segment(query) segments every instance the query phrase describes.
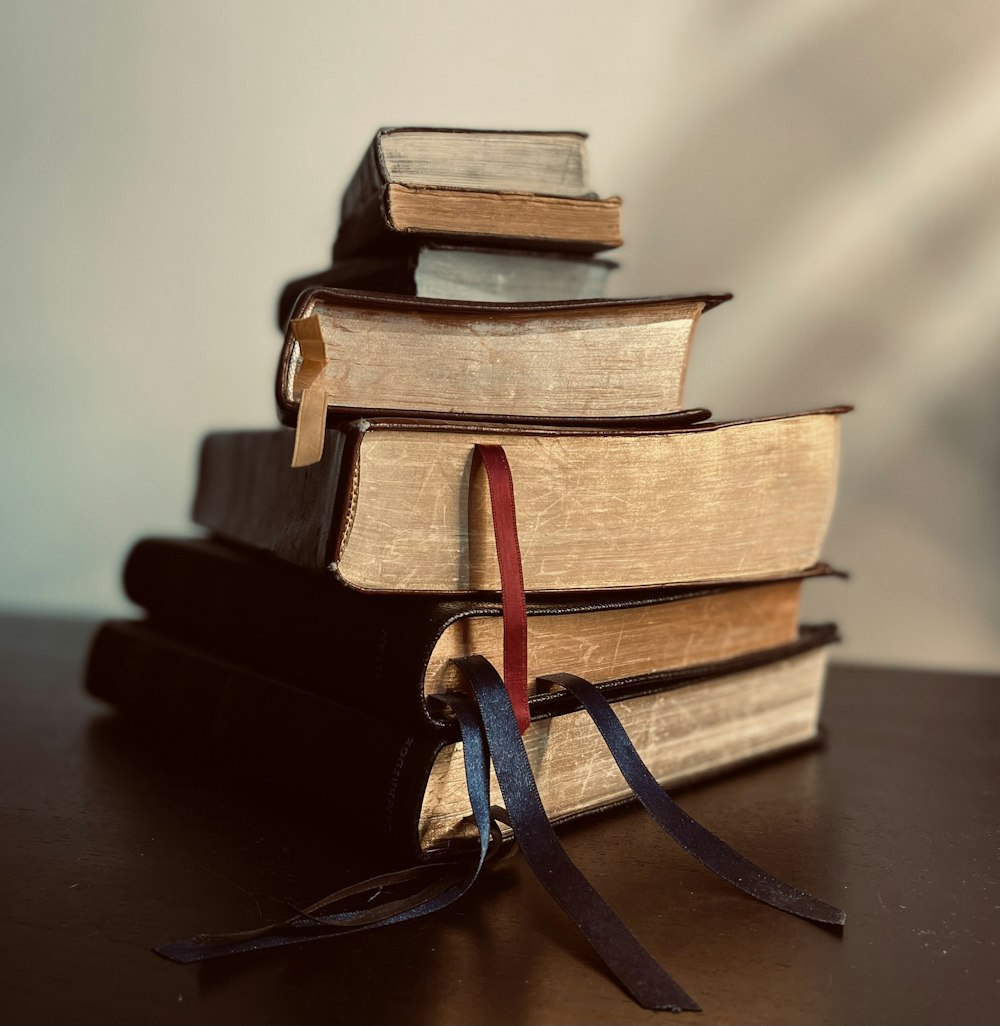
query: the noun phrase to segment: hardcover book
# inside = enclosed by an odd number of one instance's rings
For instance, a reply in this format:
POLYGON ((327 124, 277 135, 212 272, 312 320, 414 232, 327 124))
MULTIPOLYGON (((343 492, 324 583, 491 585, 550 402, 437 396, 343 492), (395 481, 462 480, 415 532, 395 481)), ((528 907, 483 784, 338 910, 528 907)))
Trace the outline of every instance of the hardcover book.
POLYGON ((526 860, 625 988, 646 1008, 697 1009, 581 875, 548 826, 640 798, 658 825, 713 872, 762 901, 820 923, 843 924, 843 913, 768 875, 693 821, 656 786, 677 784, 817 740, 826 650, 838 638, 834 625, 798 625, 803 580, 833 572, 818 561, 835 499, 841 407, 756 420, 711 422, 708 410, 682 408, 690 340, 701 315, 729 295, 596 299, 613 264, 584 256, 620 245, 620 200, 593 194, 582 133, 401 128, 377 132, 343 198, 333 269, 286 285, 277 313, 286 333, 276 378, 279 430, 217 432, 203 441, 193 515, 212 539, 145 539, 134 546, 125 569, 125 591, 149 614, 145 623, 105 623, 92 644, 84 683, 154 740, 286 790, 317 816, 346 811, 345 836, 413 860, 446 857, 425 886, 423 865, 350 886, 275 926, 163 945, 158 952, 179 962, 357 931, 435 911, 466 893, 499 830, 515 830, 526 860), (479 860, 450 857, 467 845, 479 860))
POLYGON ((729 295, 547 303, 487 304, 415 298, 319 288, 302 295, 293 308, 278 368, 276 388, 280 414, 306 439, 309 455, 321 450, 323 419, 344 420, 352 414, 559 422, 608 419, 620 421, 666 414, 679 409, 691 340, 700 314, 728 299, 729 295))
POLYGON ((500 585, 485 476, 472 471, 476 443, 498 444, 505 450, 514 479, 525 588, 529 593, 622 589, 770 578, 798 573, 817 563, 835 499, 840 415, 844 406, 825 411, 756 420, 698 424, 670 429, 580 429, 422 421, 362 420, 329 430, 323 460, 303 470, 290 467, 295 434, 289 430, 215 433, 203 442, 194 514, 195 522, 228 539, 265 550, 304 567, 329 570, 344 583, 363 592, 496 593, 500 585))
POLYGON ((495 245, 512 244, 525 248, 561 248, 592 252, 621 245, 619 199, 597 199, 591 191, 587 178, 584 134, 566 132, 508 132, 403 128, 378 131, 344 194, 334 254, 335 261, 369 251, 407 247, 414 239, 444 236, 495 245))
MULTIPOLYGON (((382 837, 401 857, 424 856, 464 844, 469 836, 469 797, 454 726, 416 725, 411 730, 292 686, 178 640, 149 625, 111 621, 102 627, 92 646, 84 683, 90 693, 116 706, 154 740, 174 745, 179 737, 228 768, 286 783, 301 797, 313 796, 320 806, 348 808, 359 818, 346 828, 376 844, 382 837)), ((645 762, 661 784, 677 784, 816 739, 826 645, 837 637, 832 627, 805 628, 794 643, 751 658, 689 674, 652 677, 608 695, 645 762)), ((597 740, 593 725, 571 696, 563 692, 535 717, 523 738, 546 811, 555 823, 575 818, 631 799, 607 748, 597 740)), ((495 777, 490 784, 494 803, 503 804, 495 777)))
MULTIPOLYGON (((435 718, 426 696, 466 687, 451 660, 479 652, 499 667, 503 661, 501 605, 489 597, 446 598, 418 595, 371 595, 350 591, 330 574, 302 569, 269 555, 211 539, 145 538, 129 554, 123 574, 126 595, 146 610, 152 623, 165 632, 295 686, 393 720, 412 723, 435 718)), ((794 577, 757 584, 602 593, 537 598, 527 604, 529 706, 542 708, 553 698, 535 679, 554 672, 572 672, 600 686, 634 684, 647 677, 735 660, 793 643, 798 636, 800 593, 805 579, 830 573, 822 564, 794 577)))

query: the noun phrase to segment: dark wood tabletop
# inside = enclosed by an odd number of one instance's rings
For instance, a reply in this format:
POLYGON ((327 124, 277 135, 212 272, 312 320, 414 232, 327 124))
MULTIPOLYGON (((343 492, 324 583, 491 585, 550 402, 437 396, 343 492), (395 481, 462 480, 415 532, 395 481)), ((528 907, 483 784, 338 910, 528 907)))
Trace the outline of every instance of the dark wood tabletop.
MULTIPOLYGON (((115 716, 82 693, 79 675, 94 622, 10 616, 0 619, 0 887, 0 1019, 6 1023, 633 1023, 668 1019, 637 1007, 618 987, 516 855, 489 871, 466 898, 441 913, 367 934, 182 967, 153 955, 150 946, 205 931, 246 928, 275 919, 365 873, 369 858, 326 807, 303 808, 184 763, 182 740, 172 763, 145 749, 115 716)), ((724 885, 675 848, 637 808, 622 810, 561 832, 572 857, 651 951, 703 1006, 676 1018, 694 1023, 989 1023, 1000 1022, 1000 741, 1000 679, 988 676, 835 665, 827 678, 825 745, 675 792, 685 809, 765 868, 848 911, 842 936, 759 905, 724 885)))

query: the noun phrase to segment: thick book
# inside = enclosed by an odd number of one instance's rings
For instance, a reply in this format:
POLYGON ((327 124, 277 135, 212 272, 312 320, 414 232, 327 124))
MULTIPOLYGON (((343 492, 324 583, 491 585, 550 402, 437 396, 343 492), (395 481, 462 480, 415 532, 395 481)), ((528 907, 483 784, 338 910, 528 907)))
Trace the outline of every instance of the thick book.
MULTIPOLYGON (((449 850, 469 837, 469 804, 462 757, 453 726, 422 725, 410 730, 310 693, 180 641, 145 623, 105 623, 93 642, 84 679, 88 692, 110 703, 170 751, 211 756, 222 765, 273 786, 284 784, 319 815, 336 808, 357 818, 342 821, 348 835, 388 845, 405 858, 449 850)), ((826 645, 837 638, 833 627, 804 628, 796 642, 738 666, 705 670, 700 676, 651 678, 609 696, 638 750, 657 780, 666 785, 694 779, 807 743, 817 737, 826 645)), ((535 717, 523 738, 547 814, 559 823, 628 801, 631 796, 591 721, 564 692, 535 717)), ((503 805, 495 777, 491 783, 493 803, 503 805)))
MULTIPOLYGON (((125 592, 164 631, 303 689, 383 717, 411 723, 425 719, 440 722, 425 698, 435 693, 465 688, 451 660, 478 652, 500 667, 504 661, 501 604, 487 599, 405 595, 371 595, 351 591, 330 574, 302 569, 272 556, 212 539, 144 538, 131 549, 123 573, 125 592)), ((823 564, 790 578, 758 584, 600 593, 531 600, 527 609, 529 707, 544 707, 553 697, 538 687, 536 678, 555 672, 571 672, 601 687, 632 685, 652 675, 682 674, 710 664, 722 664, 792 643, 798 636, 800 596, 804 579, 832 573, 823 564)))
POLYGON ((588 183, 584 134, 568 132, 533 132, 398 128, 378 131, 346 189, 342 202, 340 225, 333 252, 336 260, 371 251, 406 248, 416 238, 445 238, 451 241, 475 241, 493 245, 515 244, 523 248, 559 248, 593 252, 621 245, 619 198, 597 199, 588 183))
POLYGON ((322 462, 301 470, 290 466, 295 433, 285 430, 212 433, 203 442, 193 516, 196 522, 225 538, 269 551, 303 567, 328 570, 346 585, 366 592, 497 593, 500 584, 485 475, 473 464, 479 442, 502 446, 512 469, 525 587, 529 593, 622 589, 774 578, 801 572, 817 563, 835 499, 841 406, 824 411, 746 421, 713 422, 669 429, 585 429, 374 419, 357 421, 329 430, 322 462))
POLYGON ((340 261, 324 271, 295 279, 284 286, 278 300, 276 315, 279 330, 286 330, 294 305, 302 293, 314 288, 340 288, 433 298, 502 303, 555 301, 600 298, 605 295, 610 274, 618 266, 614 261, 565 253, 518 251, 427 243, 420 243, 410 251, 393 256, 359 257, 340 261))
POLYGON ((282 421, 301 427, 307 395, 314 396, 331 421, 348 419, 351 414, 417 416, 441 418, 565 422, 580 420, 625 420, 663 415, 679 409, 692 337, 701 314, 730 298, 729 294, 505 304, 464 302, 322 288, 301 294, 291 311, 275 387, 282 421))

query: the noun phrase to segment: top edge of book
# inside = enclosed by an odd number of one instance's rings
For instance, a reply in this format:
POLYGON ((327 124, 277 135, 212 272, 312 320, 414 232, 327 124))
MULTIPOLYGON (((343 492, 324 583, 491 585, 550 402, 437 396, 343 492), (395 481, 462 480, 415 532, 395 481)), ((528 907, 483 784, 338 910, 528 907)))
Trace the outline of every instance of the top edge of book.
POLYGON ((400 126, 381 128, 376 132, 369 149, 382 183, 415 186, 523 192, 555 196, 580 198, 594 196, 589 180, 589 163, 586 148, 587 133, 569 130, 478 129, 443 127, 400 126))
MULTIPOLYGON (((474 436, 498 435, 552 437, 632 437, 703 433, 811 418, 830 417, 838 418, 855 411, 852 404, 835 404, 805 410, 729 419, 717 419, 705 408, 692 408, 666 413, 658 417, 605 419, 601 420, 554 423, 525 421, 456 420, 411 416, 374 415, 336 422, 326 429, 332 435, 350 435, 357 439, 375 432, 396 432, 445 433, 474 436)), ((254 431, 218 432, 214 434, 268 435, 285 430, 261 428, 254 431)))
POLYGON ((582 140, 589 139, 589 133, 580 130, 568 129, 512 129, 476 128, 449 126, 386 126, 378 129, 375 134, 376 139, 390 134, 413 133, 434 133, 468 135, 498 135, 505 136, 514 135, 537 136, 570 136, 582 140))
POLYGON ((701 303, 705 312, 733 298, 732 293, 722 293, 615 298, 611 297, 523 302, 491 302, 410 296, 322 286, 306 290, 298 298, 290 314, 291 320, 309 316, 318 305, 358 306, 430 313, 457 312, 498 316, 525 314, 562 314, 580 311, 650 307, 663 304, 701 303))

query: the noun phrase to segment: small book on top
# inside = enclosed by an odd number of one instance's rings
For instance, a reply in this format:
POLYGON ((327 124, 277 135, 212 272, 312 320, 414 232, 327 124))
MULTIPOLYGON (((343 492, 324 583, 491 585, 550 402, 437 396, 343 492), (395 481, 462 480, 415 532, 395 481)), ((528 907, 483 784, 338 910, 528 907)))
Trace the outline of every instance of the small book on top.
POLYGON ((368 252, 405 249, 418 240, 439 238, 493 246, 511 245, 524 249, 562 249, 592 252, 621 246, 620 199, 596 197, 589 184, 585 134, 574 132, 502 131, 420 128, 381 129, 375 136, 347 188, 342 201, 340 225, 333 252, 336 261, 368 252))

